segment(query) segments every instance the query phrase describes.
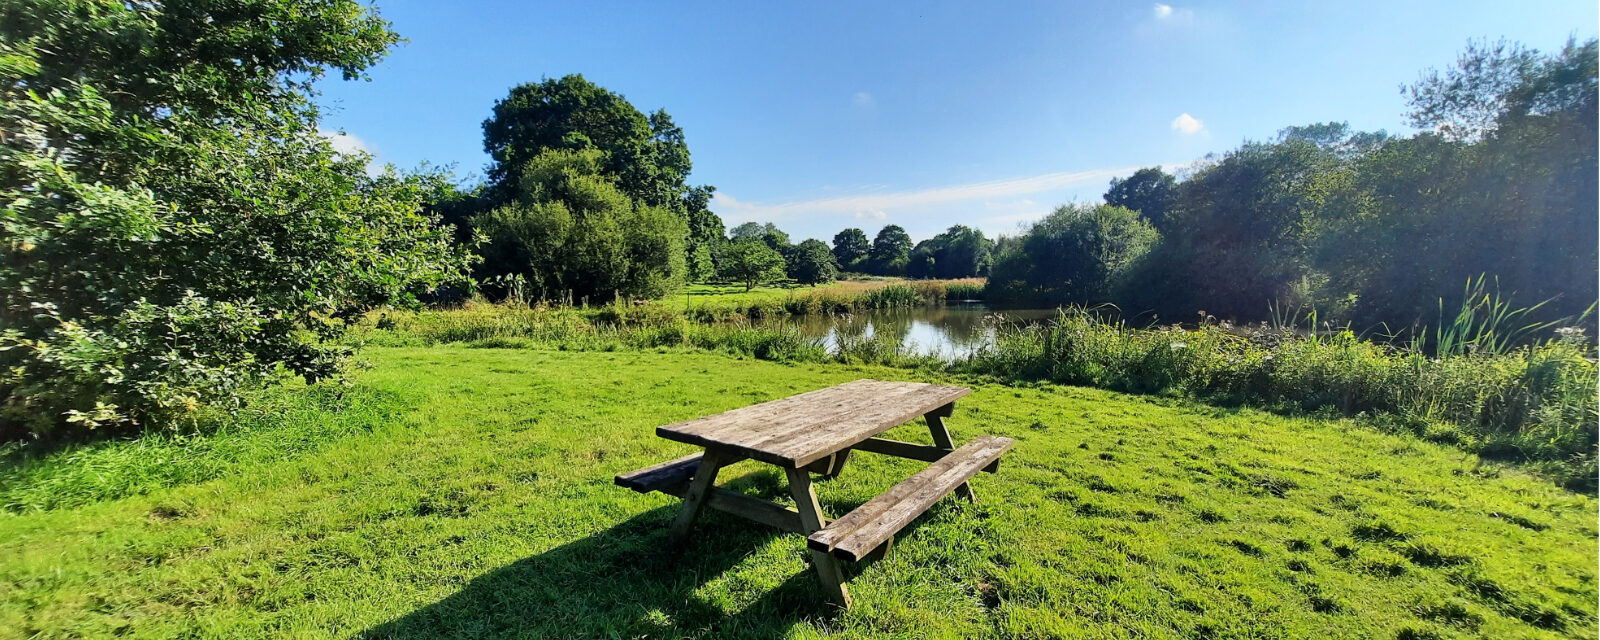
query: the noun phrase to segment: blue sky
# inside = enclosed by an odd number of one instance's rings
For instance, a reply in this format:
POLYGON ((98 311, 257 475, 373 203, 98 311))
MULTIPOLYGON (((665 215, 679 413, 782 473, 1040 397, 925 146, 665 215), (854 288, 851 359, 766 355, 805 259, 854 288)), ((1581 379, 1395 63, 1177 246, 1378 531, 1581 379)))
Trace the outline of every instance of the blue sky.
POLYGON ((1595 1, 1238 3, 1056 2, 777 3, 639 2, 597 3, 379 1, 379 10, 406 39, 364 82, 324 82, 324 129, 344 132, 338 143, 368 149, 380 162, 454 164, 459 175, 483 174, 481 126, 495 101, 517 84, 576 72, 624 96, 644 112, 664 107, 685 130, 695 164, 691 182, 719 187, 713 207, 730 227, 745 221, 774 222, 795 237, 829 239, 841 228, 902 224, 918 241, 958 222, 994 233, 1011 232, 1063 202, 1098 199, 1110 178, 1150 164, 1182 165, 1291 125, 1342 119, 1357 128, 1407 132, 1399 88, 1426 68, 1449 65, 1470 38, 1508 38, 1548 52, 1570 37, 1594 37, 1600 17, 1595 1))

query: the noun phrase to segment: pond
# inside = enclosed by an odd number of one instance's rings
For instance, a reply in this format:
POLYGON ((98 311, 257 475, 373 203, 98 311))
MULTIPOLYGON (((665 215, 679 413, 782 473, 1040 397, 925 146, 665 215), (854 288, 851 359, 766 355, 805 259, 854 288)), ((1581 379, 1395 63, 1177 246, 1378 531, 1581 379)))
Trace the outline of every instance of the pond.
POLYGON ((787 321, 801 330, 807 337, 820 339, 830 352, 835 351, 841 337, 859 339, 887 336, 894 338, 905 352, 923 355, 934 355, 951 360, 963 358, 982 348, 993 344, 997 323, 1036 323, 1055 317, 1058 310, 1051 308, 1016 309, 997 309, 978 302, 956 302, 943 305, 909 309, 865 310, 846 316, 805 316, 787 321))

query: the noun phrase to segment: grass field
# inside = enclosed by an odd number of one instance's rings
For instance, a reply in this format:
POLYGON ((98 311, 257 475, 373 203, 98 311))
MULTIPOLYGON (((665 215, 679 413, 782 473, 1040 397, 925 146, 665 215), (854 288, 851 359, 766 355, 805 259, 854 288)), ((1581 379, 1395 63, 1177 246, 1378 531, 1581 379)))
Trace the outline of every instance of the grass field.
MULTIPOLYGON (((1596 502, 1508 468, 1485 467, 1455 449, 1374 431, 1346 421, 1299 418, 1070 387, 977 385, 949 422, 958 440, 992 432, 1019 440, 997 474, 974 479, 980 505, 945 500, 906 535, 889 559, 848 568, 856 608, 835 613, 821 601, 799 537, 779 536, 713 513, 702 519, 695 542, 683 555, 662 548, 675 500, 614 487, 610 476, 689 451, 653 436, 651 427, 858 378, 961 380, 898 369, 822 364, 787 365, 680 351, 574 352, 439 346, 367 349, 353 388, 278 389, 261 402, 264 411, 200 445, 159 438, 74 449, 0 473, 0 493, 11 508, 0 516, 0 637, 132 636, 137 637, 744 637, 1267 638, 1594 638, 1596 629, 1596 502)), ((861 454, 841 477, 817 485, 825 509, 838 516, 917 469, 914 463, 861 454)), ((745 461, 730 485, 779 500, 785 489, 775 469, 745 461)), ((926 432, 911 424, 890 434, 926 443, 926 432)))

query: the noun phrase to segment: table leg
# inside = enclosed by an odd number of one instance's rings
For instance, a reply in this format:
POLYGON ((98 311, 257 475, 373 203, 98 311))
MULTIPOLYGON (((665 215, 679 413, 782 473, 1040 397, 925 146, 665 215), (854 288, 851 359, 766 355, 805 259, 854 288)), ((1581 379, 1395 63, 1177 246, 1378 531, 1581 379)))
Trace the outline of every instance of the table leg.
MULTIPOLYGON (((955 449, 950 433, 944 424, 943 418, 953 414, 954 403, 950 403, 924 416, 935 444, 939 448, 949 452, 955 449)), ((956 493, 969 502, 976 502, 977 498, 969 484, 964 482, 956 488, 956 493)))
POLYGON ((805 467, 808 471, 820 474, 828 478, 833 478, 840 474, 850 455, 850 449, 846 449, 810 464, 805 467))
POLYGON ((713 448, 707 448, 703 456, 699 468, 695 471, 689 486, 684 495, 681 507, 669 531, 669 543, 675 546, 683 543, 703 508, 715 483, 716 476, 728 458, 718 450, 713 448))
MULTIPOLYGON (((785 469, 798 512, 806 535, 822 529, 826 524, 811 483, 809 472, 802 468, 790 468, 785 469)), ((809 550, 814 565, 829 600, 842 607, 849 607, 851 601, 838 560, 827 553, 814 550, 809 550)))

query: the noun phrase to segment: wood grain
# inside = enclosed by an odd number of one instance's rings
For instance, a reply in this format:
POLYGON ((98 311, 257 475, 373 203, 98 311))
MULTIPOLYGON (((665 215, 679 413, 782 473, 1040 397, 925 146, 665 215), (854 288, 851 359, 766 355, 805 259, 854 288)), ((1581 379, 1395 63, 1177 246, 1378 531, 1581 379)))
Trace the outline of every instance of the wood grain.
POLYGON ((810 535, 807 544, 813 550, 830 552, 842 559, 855 561, 865 557, 924 512, 942 497, 950 493, 996 459, 1012 446, 1013 440, 1005 437, 980 436, 882 494, 859 507, 822 530, 810 535))

